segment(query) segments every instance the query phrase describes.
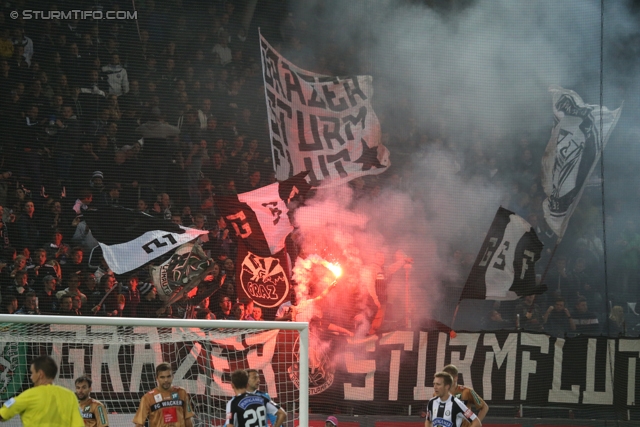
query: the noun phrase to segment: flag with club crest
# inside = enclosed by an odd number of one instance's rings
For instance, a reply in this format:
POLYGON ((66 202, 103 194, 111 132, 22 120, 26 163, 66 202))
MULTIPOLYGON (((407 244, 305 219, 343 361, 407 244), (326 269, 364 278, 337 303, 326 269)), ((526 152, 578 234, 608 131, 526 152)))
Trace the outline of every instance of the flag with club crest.
POLYGON ((570 218, 577 206, 589 177, 596 166, 621 113, 622 107, 612 111, 603 106, 585 104, 579 95, 573 91, 553 86, 551 90, 553 100, 554 126, 542 160, 542 184, 547 197, 543 202, 544 218, 551 229, 561 239, 565 232, 570 218))
POLYGON ((216 206, 222 218, 232 228, 238 242, 238 254, 236 262, 236 279, 238 298, 248 298, 265 308, 274 308, 283 303, 289 295, 290 285, 290 264, 285 247, 285 240, 293 228, 289 219, 289 205, 307 194, 311 187, 305 180, 306 171, 282 182, 275 183, 249 192, 231 196, 215 196, 216 206))

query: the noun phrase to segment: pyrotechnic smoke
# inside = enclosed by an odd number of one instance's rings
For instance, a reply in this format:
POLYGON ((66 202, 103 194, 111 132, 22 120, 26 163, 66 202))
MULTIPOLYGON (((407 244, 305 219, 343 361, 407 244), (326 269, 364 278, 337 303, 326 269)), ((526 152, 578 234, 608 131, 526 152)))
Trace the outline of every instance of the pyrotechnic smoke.
MULTIPOLYGON (((513 187, 520 184, 521 171, 505 160, 513 159, 527 141, 537 163, 546 143, 551 129, 551 98, 547 87, 555 84, 575 90, 589 103, 596 104, 600 102, 600 2, 579 0, 558 2, 466 1, 445 2, 450 8, 429 7, 418 1, 331 1, 293 2, 293 19, 282 27, 285 37, 295 35, 300 42, 283 54, 301 67, 330 75, 369 74, 374 76, 374 104, 394 163, 403 158, 403 166, 377 196, 358 200, 359 192, 326 193, 297 212, 296 218, 306 251, 332 261, 332 256, 349 259, 347 263, 366 270, 377 250, 382 250, 391 262, 397 249, 416 259, 409 277, 414 322, 430 316, 449 324, 455 300, 442 305, 448 286, 461 287, 466 277, 460 269, 460 256, 474 256, 500 203, 511 208, 519 202, 508 199, 513 187), (426 134, 429 141, 416 142, 414 134, 426 134), (487 163, 475 164, 469 159, 483 158, 487 163), (468 179, 482 174, 483 179, 468 179)), ((625 2, 605 2, 603 103, 613 110, 626 98, 626 111, 635 110, 640 85, 636 77, 639 60, 625 50, 638 35, 637 13, 629 10, 625 2)), ((635 121, 635 111, 630 119, 624 115, 605 153, 612 192, 631 185, 640 163, 628 154, 625 138, 635 121)), ((390 302, 403 307, 404 272, 395 273, 390 290, 390 302)), ((346 266, 344 283, 352 283, 346 266)), ((394 170, 380 176, 387 179, 394 170)))

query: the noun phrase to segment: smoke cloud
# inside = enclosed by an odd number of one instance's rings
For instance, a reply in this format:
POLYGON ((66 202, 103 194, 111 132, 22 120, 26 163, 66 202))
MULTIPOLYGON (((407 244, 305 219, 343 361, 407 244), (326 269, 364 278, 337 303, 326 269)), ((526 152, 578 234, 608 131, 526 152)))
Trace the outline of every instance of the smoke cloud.
MULTIPOLYGON (((395 274, 388 294, 401 322, 405 306, 404 293, 408 286, 411 297, 407 307, 416 323, 422 318, 435 318, 449 324, 456 301, 446 301, 452 286, 461 288, 465 278, 460 267, 461 257, 475 255, 499 205, 521 205, 520 200, 512 200, 513 188, 541 181, 535 176, 523 179, 522 171, 510 163, 527 147, 538 162, 549 137, 552 122, 550 85, 559 85, 577 91, 588 104, 600 103, 601 4, 597 1, 460 1, 447 3, 448 7, 429 7, 418 1, 332 1, 292 2, 292 19, 282 27, 285 38, 296 38, 282 54, 303 68, 330 75, 369 74, 374 76, 374 104, 395 167, 381 176, 388 181, 372 194, 361 198, 357 183, 349 188, 322 191, 295 215, 306 253, 319 253, 324 259, 339 260, 361 270, 370 266, 377 250, 383 252, 391 263, 398 249, 415 260, 407 277, 402 269, 395 274)), ((623 2, 605 3, 603 104, 614 110, 626 99, 625 111, 604 155, 612 194, 630 178, 624 172, 637 169, 639 161, 628 157, 625 146, 640 135, 634 126, 638 95, 637 59, 628 55, 627 47, 638 35, 637 14, 623 2)), ((539 210, 541 200, 534 199, 522 213, 539 210)), ((344 279, 353 288, 359 278, 344 279)))

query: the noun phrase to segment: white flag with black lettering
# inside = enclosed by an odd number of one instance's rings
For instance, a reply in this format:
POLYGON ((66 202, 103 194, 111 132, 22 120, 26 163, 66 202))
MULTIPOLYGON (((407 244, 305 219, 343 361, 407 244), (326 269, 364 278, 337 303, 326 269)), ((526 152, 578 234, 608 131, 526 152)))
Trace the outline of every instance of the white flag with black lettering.
POLYGON ((123 274, 133 270, 171 251, 203 234, 207 235, 208 231, 183 227, 175 224, 168 220, 160 219, 144 213, 118 207, 109 207, 98 210, 89 210, 84 212, 84 218, 93 235, 98 242, 102 250, 103 256, 109 267, 115 274, 123 274))
POLYGON ((539 260, 543 245, 529 223, 519 216, 508 210, 500 207, 497 212, 467 280, 460 299, 514 300, 519 297, 534 294, 539 294, 545 291, 547 286, 536 286, 534 264, 539 260))
POLYGON ((308 171, 310 183, 314 186, 344 183, 363 175, 380 174, 390 166, 389 152, 381 143, 380 123, 371 105, 373 89, 371 76, 334 77, 313 73, 299 68, 280 55, 261 35, 260 41, 264 83, 275 171, 277 180, 284 180, 304 171, 308 171))
POLYGON ((544 218, 549 226, 559 238, 563 236, 571 216, 576 208, 589 177, 596 165, 620 116, 622 107, 612 111, 603 106, 585 104, 579 95, 573 91, 557 87, 552 87, 554 126, 542 160, 542 184, 547 197, 543 203, 544 218))
POLYGON ((282 250, 285 244, 285 239, 293 229, 289 219, 288 203, 304 197, 312 187, 305 181, 306 171, 282 182, 274 183, 249 192, 229 196, 215 195, 214 200, 218 211, 227 224, 235 231, 235 236, 239 242, 244 242, 251 251, 262 256, 272 255, 282 250))

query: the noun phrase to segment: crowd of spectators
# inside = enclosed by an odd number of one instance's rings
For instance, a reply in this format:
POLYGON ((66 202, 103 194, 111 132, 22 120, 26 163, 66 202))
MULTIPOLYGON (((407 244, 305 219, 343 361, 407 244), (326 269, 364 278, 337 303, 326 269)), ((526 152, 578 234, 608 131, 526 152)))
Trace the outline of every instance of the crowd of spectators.
MULTIPOLYGON (((237 301, 233 281, 235 245, 225 224, 217 224, 212 194, 237 194, 275 182, 269 145, 258 46, 249 42, 234 1, 194 2, 148 2, 141 4, 136 20, 50 19, 8 19, 13 10, 122 10, 119 2, 63 2, 57 5, 29 2, 20 6, 7 2, 0 11, 0 117, 2 140, 0 147, 0 244, 2 310, 11 313, 47 313, 122 316, 172 316, 157 298, 143 271, 116 278, 104 263, 89 260, 92 247, 82 215, 86 209, 116 205, 152 214, 185 226, 210 230, 201 243, 219 264, 215 279, 225 284, 208 309, 208 296, 192 295, 199 300, 194 317, 213 318, 216 312, 224 318, 254 318, 251 303, 237 301), (223 310, 225 300, 234 300, 232 314, 223 310)), ((261 317, 260 308, 256 308, 255 317, 261 317)))
MULTIPOLYGON (((271 158, 258 46, 242 24, 243 17, 233 1, 217 0, 202 6, 177 1, 160 4, 147 0, 137 11, 139 20, 7 20, 10 8, 0 9, 0 122, 2 138, 0 156, 0 243, 2 307, 6 313, 46 313, 157 316, 172 315, 156 298, 156 290, 141 273, 116 278, 105 265, 92 266, 82 212, 88 208, 118 205, 143 211, 186 226, 210 230, 205 246, 220 265, 215 280, 224 281, 223 292, 203 297, 194 316, 205 318, 262 318, 261 308, 236 299, 233 280, 235 244, 225 224, 216 222, 213 194, 236 194, 275 182, 271 158), (107 293, 118 281, 117 292, 107 293)), ((557 239, 544 222, 541 206, 545 196, 540 185, 540 159, 545 142, 549 135, 499 135, 490 144, 471 129, 464 138, 445 125, 427 129, 419 127, 409 99, 399 96, 391 106, 376 106, 383 127, 383 141, 391 150, 395 167, 380 177, 358 178, 350 183, 356 198, 376 196, 384 185, 422 197, 411 185, 413 161, 436 150, 449 154, 459 168, 459 179, 498 190, 503 196, 502 205, 528 219, 546 248, 536 268, 540 279, 557 239)), ((515 326, 518 313, 520 325, 542 330, 560 298, 572 310, 584 302, 594 312, 603 333, 623 333, 627 302, 638 302, 637 286, 640 270, 640 233, 620 200, 607 216, 609 269, 605 278, 605 250, 598 221, 598 196, 587 191, 544 280, 551 290, 535 302, 542 309, 503 304, 492 309, 486 327, 515 326), (609 315, 622 321, 606 321, 609 315)), ((323 49, 315 48, 313 58, 303 42, 312 36, 313 24, 289 16, 282 25, 282 41, 273 41, 294 63, 327 75, 354 74, 342 58, 351 57, 347 48, 328 36, 323 49)), ((462 241, 447 249, 451 265, 465 278, 475 257, 462 241)), ((377 82, 380 93, 393 92, 392 83, 384 79, 377 82)), ((108 2, 103 8, 120 9, 118 2, 108 2)))

